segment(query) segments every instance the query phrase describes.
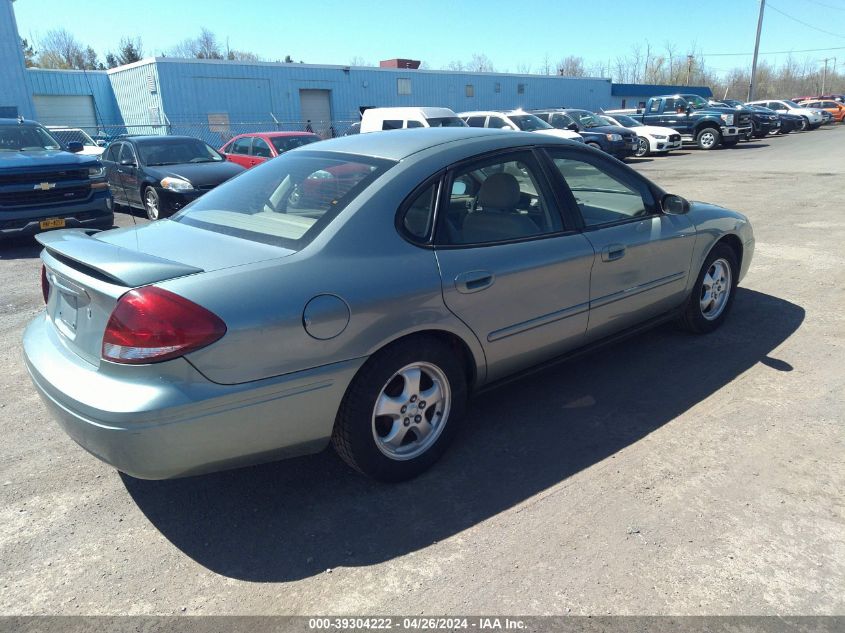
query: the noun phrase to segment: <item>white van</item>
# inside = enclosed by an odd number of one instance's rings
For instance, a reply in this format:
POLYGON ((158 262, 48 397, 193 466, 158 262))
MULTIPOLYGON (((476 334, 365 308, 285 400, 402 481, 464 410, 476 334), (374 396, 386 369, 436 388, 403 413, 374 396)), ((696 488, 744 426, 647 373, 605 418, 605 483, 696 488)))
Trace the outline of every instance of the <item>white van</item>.
POLYGON ((426 127, 465 127, 466 125, 451 109, 439 107, 385 107, 383 108, 370 108, 363 112, 360 128, 361 133, 389 130, 426 127))

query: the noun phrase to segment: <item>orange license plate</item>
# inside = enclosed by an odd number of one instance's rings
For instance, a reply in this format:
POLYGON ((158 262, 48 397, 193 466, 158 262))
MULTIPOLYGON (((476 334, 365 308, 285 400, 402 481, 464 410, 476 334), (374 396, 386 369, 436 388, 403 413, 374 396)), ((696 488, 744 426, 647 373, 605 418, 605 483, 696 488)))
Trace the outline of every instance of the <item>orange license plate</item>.
POLYGON ((50 229, 61 228, 65 227, 65 219, 59 218, 53 218, 40 221, 40 228, 43 230, 50 229))

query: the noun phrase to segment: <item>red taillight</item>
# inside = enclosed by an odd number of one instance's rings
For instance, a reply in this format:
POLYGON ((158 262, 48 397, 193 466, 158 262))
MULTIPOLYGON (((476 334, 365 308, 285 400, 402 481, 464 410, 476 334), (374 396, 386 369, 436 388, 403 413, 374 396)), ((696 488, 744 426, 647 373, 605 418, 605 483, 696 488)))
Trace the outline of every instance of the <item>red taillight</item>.
POLYGON ((47 304, 49 297, 50 285, 47 276, 46 267, 42 263, 41 272, 41 286, 42 294, 45 304, 47 304))
POLYGON ((125 364, 144 364, 172 359, 204 347, 220 339, 226 332, 226 325, 219 317, 202 307, 169 291, 148 285, 123 295, 112 313, 105 330, 102 347, 102 359, 125 364))

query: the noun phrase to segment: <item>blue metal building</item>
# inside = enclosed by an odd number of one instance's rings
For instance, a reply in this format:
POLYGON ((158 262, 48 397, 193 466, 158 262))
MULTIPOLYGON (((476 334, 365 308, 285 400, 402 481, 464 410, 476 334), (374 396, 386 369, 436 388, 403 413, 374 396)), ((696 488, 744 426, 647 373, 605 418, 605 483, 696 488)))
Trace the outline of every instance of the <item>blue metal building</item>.
POLYGON ((0 117, 12 118, 21 115, 28 118, 34 117, 33 104, 25 73, 23 54, 12 5, 12 0, 0 0, 0 117))
POLYGON ((643 84, 612 84, 611 97, 611 105, 604 109, 621 108, 637 108, 651 97, 656 96, 682 93, 689 94, 695 94, 708 99, 713 97, 710 87, 643 84))

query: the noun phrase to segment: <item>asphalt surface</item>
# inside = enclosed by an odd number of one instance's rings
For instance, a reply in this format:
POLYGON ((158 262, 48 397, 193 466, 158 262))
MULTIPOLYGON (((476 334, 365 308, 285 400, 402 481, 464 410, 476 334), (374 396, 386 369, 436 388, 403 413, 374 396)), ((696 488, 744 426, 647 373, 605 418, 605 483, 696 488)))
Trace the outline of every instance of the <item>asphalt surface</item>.
MULTIPOLYGON (((674 193, 744 211, 754 222, 758 251, 725 328, 701 338, 664 327, 586 357, 524 378, 474 399, 463 432, 442 461, 420 479, 399 485, 380 485, 352 473, 333 453, 178 481, 146 482, 120 475, 76 446, 51 419, 31 386, 20 356, 23 326, 42 309, 37 249, 30 240, 0 248, 0 614, 845 614, 845 404, 845 291, 845 217, 843 197, 845 125, 708 152, 684 149, 672 157, 632 161, 638 169, 674 193)), ((119 225, 133 221, 121 213, 119 225)))

